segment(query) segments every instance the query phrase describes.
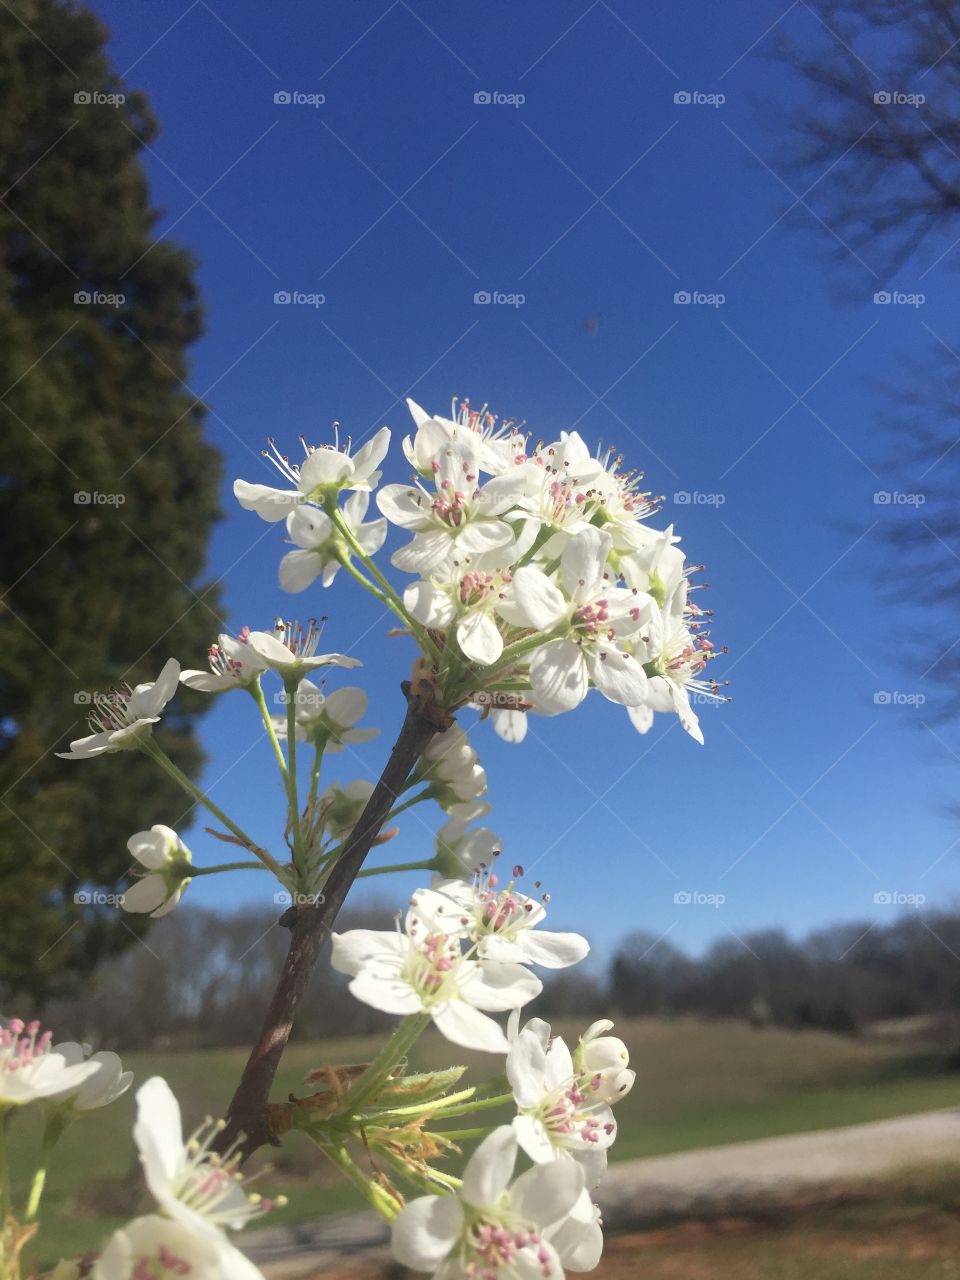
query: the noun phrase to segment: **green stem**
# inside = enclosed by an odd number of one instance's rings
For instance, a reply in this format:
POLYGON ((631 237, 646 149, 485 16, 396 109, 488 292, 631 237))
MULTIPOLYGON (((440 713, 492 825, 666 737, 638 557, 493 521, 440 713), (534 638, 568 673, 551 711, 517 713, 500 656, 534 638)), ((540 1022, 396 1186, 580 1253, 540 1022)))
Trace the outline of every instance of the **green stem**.
POLYGON ((6 1139, 8 1122, 12 1114, 12 1107, 0 1112, 0 1261, 3 1261, 3 1241, 5 1237, 6 1221, 10 1214, 11 1200, 9 1170, 6 1139))
POLYGON ((316 744, 314 759, 312 764, 308 800, 308 813, 312 816, 317 800, 321 767, 324 749, 324 745, 316 744))
POLYGON ((357 878, 362 878, 391 873, 418 870, 431 870, 435 868, 435 859, 393 864, 380 867, 364 869, 357 873, 357 878))
POLYGON ((465 1115, 487 1109, 503 1106, 513 1101, 513 1095, 509 1092, 479 1099, 473 1098, 477 1087, 470 1088, 428 1104, 423 1103, 406 1107, 394 1108, 376 1114, 371 1120, 375 1119, 377 1123, 404 1119, 413 1115, 430 1114, 441 1120, 465 1115), (474 1100, 460 1102, 461 1097, 474 1100))
POLYGON ((295 889, 288 874, 278 861, 268 852, 255 844, 245 832, 240 828, 185 774, 173 762, 151 737, 143 740, 142 747, 143 751, 158 764, 195 800, 206 808, 247 848, 269 868, 283 885, 292 890, 295 889))
POLYGON ((430 1132, 435 1135, 452 1141, 486 1137, 492 1131, 486 1128, 477 1127, 457 1130, 431 1130, 430 1132))
POLYGON ((344 1145, 333 1140, 325 1140, 314 1135, 315 1144, 376 1210, 389 1221, 393 1221, 402 1206, 397 1200, 384 1189, 367 1177, 355 1163, 344 1145))
POLYGON ((190 878, 217 873, 238 870, 250 869, 259 871, 269 869, 261 862, 236 861, 231 863, 221 864, 210 867, 198 867, 191 864, 189 874, 190 878))
POLYGON ((258 681, 250 690, 259 710, 275 755, 278 766, 285 785, 287 781, 287 764, 277 736, 274 724, 265 700, 264 693, 258 681))
POLYGON ((50 1156, 70 1119, 61 1112, 52 1112, 48 1118, 44 1127, 41 1143, 40 1155, 37 1168, 32 1179, 29 1196, 26 1207, 26 1222, 35 1221, 38 1213, 46 1179, 50 1156))
POLYGON ((293 859, 295 867, 302 872, 300 855, 301 849, 301 831, 299 797, 297 778, 296 700, 299 678, 285 681, 287 734, 287 773, 286 777, 288 804, 288 824, 293 844, 293 859))
POLYGON ((399 805, 393 808, 384 821, 385 825, 400 814, 418 803, 431 798, 432 792, 432 788, 428 787, 423 790, 399 805))
POLYGON ((349 552, 339 555, 340 562, 366 589, 374 594, 400 618, 417 639, 422 649, 435 660, 439 658, 439 651, 423 626, 410 616, 390 582, 382 573, 373 560, 364 550, 344 518, 335 500, 325 505, 326 512, 351 551, 361 560, 378 585, 376 586, 351 564, 349 552))
POLYGON ((441 1186, 456 1192, 462 1185, 462 1180, 454 1176, 432 1168, 430 1174, 425 1174, 406 1163, 403 1158, 394 1154, 389 1148, 378 1142, 371 1142, 370 1146, 378 1159, 393 1169, 396 1174, 427 1194, 436 1195, 441 1186))
POLYGON ((400 1023, 390 1040, 373 1060, 363 1075, 348 1091, 339 1112, 346 1115, 355 1114, 366 1100, 374 1097, 393 1070, 406 1056, 419 1037, 429 1024, 430 1016, 428 1011, 409 1015, 400 1023))
POLYGON ((486 668, 484 675, 487 681, 509 667, 515 664, 517 660, 554 637, 553 633, 537 633, 516 642, 504 649, 502 656, 497 662, 486 668))

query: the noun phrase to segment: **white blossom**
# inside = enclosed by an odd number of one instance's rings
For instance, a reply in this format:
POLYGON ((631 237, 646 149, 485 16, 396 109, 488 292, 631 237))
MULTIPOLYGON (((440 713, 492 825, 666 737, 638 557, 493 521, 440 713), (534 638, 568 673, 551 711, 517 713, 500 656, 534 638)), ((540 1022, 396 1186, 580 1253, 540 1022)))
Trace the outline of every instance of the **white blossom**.
MULTIPOLYGON (((357 687, 345 687, 325 696, 320 688, 308 679, 302 679, 294 695, 296 735, 298 741, 308 741, 323 746, 325 754, 337 754, 347 746, 357 745, 370 741, 379 735, 380 730, 372 727, 360 729, 355 727, 367 710, 368 700, 363 690, 357 687)), ((278 737, 287 737, 287 716, 277 716, 272 718, 278 737)))
POLYGON ((286 681, 301 677, 308 672, 324 666, 352 668, 362 665, 359 660, 337 653, 320 654, 316 652, 323 631, 312 618, 305 626, 298 622, 286 622, 278 618, 272 632, 256 631, 249 633, 249 643, 271 669, 276 670, 286 681))
POLYGON ((463 956, 458 936, 428 931, 415 907, 410 907, 403 931, 352 930, 342 934, 333 934, 332 967, 352 978, 349 989, 358 1000, 382 1011, 400 1015, 427 1012, 440 1032, 449 1040, 464 1047, 503 1054, 510 1047, 502 1029, 487 1013, 520 1008, 540 993, 543 984, 520 964, 481 961, 463 956))
POLYGON ((211 1150, 212 1141, 223 1129, 223 1123, 208 1121, 184 1141, 179 1104, 162 1077, 152 1077, 137 1091, 137 1118, 134 1135, 148 1188, 163 1213, 190 1231, 220 1243, 225 1228, 237 1229, 267 1212, 277 1203, 245 1192, 238 1169, 240 1161, 235 1145, 221 1157, 211 1150))
POLYGON ((325 498, 346 489, 368 491, 375 487, 380 477, 379 467, 389 447, 390 433, 385 426, 366 444, 351 456, 348 450, 328 446, 310 447, 301 439, 306 456, 302 463, 297 464, 280 454, 271 440, 270 451, 263 454, 294 487, 282 490, 260 484, 252 484, 239 479, 234 482, 234 493, 243 508, 255 512, 267 522, 278 522, 303 503, 310 502, 321 504, 325 498))
POLYGON ((92 734, 71 742, 69 751, 56 753, 61 759, 85 759, 107 753, 138 748, 145 737, 152 733, 152 725, 158 722, 163 709, 177 691, 180 673, 179 663, 171 658, 164 666, 156 681, 139 684, 133 688, 125 686, 94 698, 94 708, 88 718, 92 734))
POLYGON ((79 1084, 65 1090, 59 1094, 48 1096, 47 1102, 69 1106, 74 1112, 83 1112, 97 1109, 110 1104, 127 1091, 133 1079, 133 1071, 123 1071, 121 1059, 115 1052, 103 1051, 91 1054, 89 1046, 73 1042, 62 1042, 53 1046, 53 1053, 60 1055, 69 1066, 82 1065, 95 1066, 96 1070, 86 1076, 79 1084))
POLYGON ((502 890, 497 887, 497 876, 488 870, 471 882, 450 880, 431 890, 418 891, 415 899, 417 910, 432 930, 457 932, 476 944, 478 956, 483 959, 538 965, 550 969, 564 968, 582 961, 589 952, 589 944, 581 935, 570 932, 553 932, 536 928, 547 917, 544 904, 517 891, 514 880, 502 890))
POLYGON ((174 830, 162 824, 156 824, 150 830, 136 833, 127 841, 128 850, 139 863, 147 869, 148 874, 135 881, 123 894, 119 904, 125 911, 133 913, 147 913, 156 918, 166 915, 176 907, 191 878, 184 865, 192 862, 191 853, 174 830))
POLYGON ((616 1121, 601 1088, 602 1080, 578 1070, 566 1043, 560 1037, 551 1037, 549 1024, 533 1018, 513 1040, 507 1057, 506 1070, 519 1112, 512 1123, 520 1145, 529 1157, 538 1164, 571 1158, 583 1167, 587 1187, 592 1188, 598 1184, 606 1168, 608 1150, 616 1138, 616 1121))
MULTIPOLYGON (((327 513, 312 507, 299 506, 287 516, 287 533, 297 549, 289 552, 282 558, 279 570, 280 585, 286 592, 297 593, 303 591, 320 576, 324 588, 330 586, 341 566, 340 555, 351 550, 327 513)), ((358 491, 343 505, 342 514, 345 522, 367 556, 372 556, 383 546, 387 532, 387 520, 382 518, 363 524, 369 501, 369 491, 358 491)))
POLYGON ((0 1113, 11 1107, 26 1105, 39 1099, 53 1099, 75 1091, 100 1072, 103 1064, 92 1060, 76 1061, 72 1052, 65 1054, 52 1046, 52 1032, 41 1030, 41 1024, 36 1020, 26 1023, 20 1018, 10 1018, 0 1028, 0 1113))
POLYGON ((186 670, 181 673, 180 680, 185 686, 204 692, 217 693, 239 688, 250 689, 267 666, 267 662, 249 642, 250 632, 249 627, 243 627, 235 638, 227 634, 220 634, 216 643, 212 644, 208 651, 209 672, 197 670, 186 670))
POLYGON ((602 1253, 602 1234, 584 1186, 582 1170, 572 1161, 536 1165, 511 1182, 517 1154, 517 1138, 509 1126, 500 1126, 484 1139, 468 1161, 457 1195, 419 1197, 406 1205, 393 1223, 391 1247, 396 1261, 417 1271, 428 1272, 437 1280, 533 1280, 537 1277, 563 1280, 566 1270, 592 1270, 602 1253))
POLYGON ((262 1273, 242 1254, 225 1240, 213 1239, 192 1229, 181 1221, 153 1214, 135 1219, 114 1233, 94 1263, 91 1274, 94 1280, 168 1280, 189 1276, 191 1280, 263 1280, 262 1273))

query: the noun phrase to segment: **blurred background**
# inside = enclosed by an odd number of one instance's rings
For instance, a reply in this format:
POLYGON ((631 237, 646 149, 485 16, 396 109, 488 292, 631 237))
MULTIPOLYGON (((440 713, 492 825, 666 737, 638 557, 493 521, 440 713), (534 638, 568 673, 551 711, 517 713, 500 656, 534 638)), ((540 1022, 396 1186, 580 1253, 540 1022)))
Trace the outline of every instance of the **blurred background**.
MULTIPOLYGON (((690 561, 704 564, 730 703, 699 705, 704 748, 665 716, 641 739, 619 709, 594 697, 573 716, 536 720, 519 748, 467 723, 490 782, 491 824, 508 853, 551 891, 553 922, 589 935, 591 959, 548 983, 537 1012, 585 1024, 606 1011, 620 1020, 641 1078, 621 1117, 621 1160, 926 1113, 954 1105, 960 1080, 960 915, 957 812, 960 522, 954 500, 960 451, 956 267, 960 250, 960 6, 939 0, 646 7, 596 0, 449 7, 432 0, 300 6, 177 0, 4 0, 0 5, 0 538, 0 1008, 39 1008, 58 1033, 125 1050, 187 1091, 188 1109, 222 1111, 285 950, 272 889, 237 878, 197 878, 176 914, 157 922, 120 914, 129 834, 161 821, 177 828, 202 866, 223 852, 171 782, 133 754, 76 765, 53 754, 82 732, 95 690, 154 678, 168 656, 199 668, 217 632, 324 614, 326 647, 359 656, 379 740, 340 756, 328 781, 376 777, 403 712, 397 689, 413 654, 346 582, 293 599, 276 582, 284 534, 234 504, 232 480, 271 481, 261 449, 330 441, 333 420, 358 444, 386 423, 398 441, 410 428, 405 396, 443 414, 455 394, 524 422, 537 440, 572 428, 644 471, 690 561)), ((958 1171, 918 1142, 903 1153, 912 1173, 748 1216, 649 1214, 605 1274, 641 1255, 651 1275, 956 1275, 958 1171), (884 1222, 883 1244, 861 1245, 884 1222)), ((258 841, 275 844, 284 809, 266 742, 246 700, 181 693, 157 733, 167 751, 258 841)), ((381 1025, 324 970, 318 975, 290 1058, 288 1087, 316 1060, 356 1061, 381 1025)), ((64 1166, 61 1248, 88 1247, 133 1198, 122 1106, 102 1161, 79 1197, 64 1166)), ((416 879, 358 885, 348 911, 354 924, 386 925, 416 879)), ((283 1152, 292 1222, 316 1215, 308 1156, 283 1152)), ((434 827, 412 817, 389 847, 395 861, 430 857, 434 827)), ((353 1203, 331 1183, 325 1209, 353 1203)), ((397 447, 385 479, 407 476, 397 447)))

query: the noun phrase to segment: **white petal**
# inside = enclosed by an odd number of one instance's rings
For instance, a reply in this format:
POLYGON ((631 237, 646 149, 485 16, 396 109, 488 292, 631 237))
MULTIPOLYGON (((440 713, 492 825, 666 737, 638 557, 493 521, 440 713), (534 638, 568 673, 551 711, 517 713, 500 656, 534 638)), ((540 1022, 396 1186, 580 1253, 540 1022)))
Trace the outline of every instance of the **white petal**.
POLYGON ((177 1174, 184 1159, 184 1151, 180 1107, 165 1080, 156 1076, 147 1080, 137 1092, 137 1119, 133 1132, 134 1139, 139 1150, 145 1178, 152 1194, 158 1200, 169 1192, 170 1184, 177 1174))
POLYGON ((287 516, 286 524, 289 537, 300 548, 311 550, 327 541, 332 533, 332 521, 323 511, 302 504, 287 516))
POLYGON ((446 628, 456 615, 456 608, 447 593, 431 583, 421 580, 411 584, 405 589, 403 597, 404 606, 415 619, 430 628, 446 628))
POLYGON ((341 934, 332 933, 331 963, 336 971, 353 977, 372 959, 392 959, 399 964, 409 952, 409 941, 395 931, 387 930, 382 931, 362 929, 354 929, 341 934))
POLYGON ((528 726, 527 714, 521 711, 502 709, 493 709, 491 716, 492 725, 497 735, 506 742, 517 744, 523 741, 526 735, 528 726))
POLYGON ((285 518, 289 512, 303 501, 302 495, 296 490, 283 491, 259 484, 251 484, 239 479, 234 482, 233 493, 243 508, 254 512, 267 522, 275 523, 285 518))
POLYGON ((433 1271, 453 1249, 463 1225, 463 1214, 458 1197, 450 1195, 420 1197, 407 1204, 394 1221, 392 1228, 391 1247, 394 1256, 401 1265, 419 1271, 433 1271))
POLYGON ((371 475, 379 466, 385 457, 389 448, 391 435, 388 427, 382 427, 373 437, 353 455, 353 475, 355 479, 365 481, 369 479, 371 475))
POLYGON ((586 939, 577 933, 543 931, 538 929, 523 931, 518 940, 528 963, 551 969, 564 968, 582 961, 589 952, 590 948, 586 939))
POLYGON ((531 1160, 538 1164, 550 1163, 557 1159, 559 1152, 550 1141, 543 1123, 535 1116, 517 1115, 512 1122, 520 1147, 531 1160))
POLYGON ((536 650, 529 668, 530 680, 539 709, 550 716, 574 709, 585 698, 588 690, 587 670, 580 647, 569 639, 558 639, 549 642, 536 650))
POLYGON ((527 626, 547 633, 566 617, 567 603, 560 591, 541 570, 529 566, 518 569, 513 578, 513 594, 515 603, 527 626))
POLYGON ((167 835, 168 827, 160 830, 153 829, 136 833, 127 840, 128 851, 144 866, 152 870, 156 870, 166 866, 170 857, 170 843, 167 835))
POLYGON ((386 485, 376 495, 377 505, 382 515, 395 524, 402 528, 415 530, 426 527, 430 518, 430 507, 427 497, 419 489, 400 484, 386 485))
POLYGON ((158 874, 150 874, 138 880, 125 891, 119 901, 123 910, 132 913, 152 913, 166 902, 169 894, 169 889, 163 877, 158 874))
POLYGON ((299 487, 302 494, 308 494, 318 487, 338 482, 351 474, 353 465, 348 456, 335 449, 329 448, 317 448, 301 463, 299 475, 299 487))
POLYGON ((490 665, 499 659, 503 651, 503 639, 492 618, 487 613, 477 612, 460 619, 456 629, 456 634, 459 647, 466 657, 483 665, 490 665))
POLYGON ((488 519, 477 521, 470 521, 456 536, 457 549, 459 554, 481 555, 513 542, 514 536, 510 526, 498 520, 488 519))
POLYGON ((470 1158, 463 1173, 463 1182, 460 1194, 467 1203, 476 1208, 490 1207, 497 1204, 510 1182, 516 1161, 517 1139, 510 1125, 501 1125, 482 1141, 470 1158))
POLYGON ((547 1055, 544 1046, 536 1035, 525 1028, 513 1041, 506 1062, 506 1074, 518 1106, 531 1109, 537 1105, 546 1087, 547 1055))
POLYGON ((545 1228, 563 1219, 578 1201, 584 1188, 584 1175, 579 1166, 572 1160, 563 1160, 550 1164, 538 1165, 522 1174, 511 1187, 511 1203, 518 1215, 545 1228))
POLYGON ((428 577, 432 574, 444 572, 452 557, 454 544, 450 536, 444 532, 417 533, 409 544, 392 554, 391 563, 398 569, 428 577))
POLYGON ((513 963, 477 963, 466 961, 461 967, 462 978, 458 976, 458 984, 466 999, 478 1008, 490 1011, 504 1011, 522 1006, 537 996, 542 989, 542 983, 522 965, 513 963))
POLYGON ((628 714, 631 722, 640 734, 646 734, 652 726, 654 717, 654 713, 649 705, 627 706, 628 714))
POLYGON ((363 969, 349 984, 349 991, 360 1001, 383 1012, 404 1016, 422 1010, 422 1000, 406 981, 398 978, 389 978, 376 973, 370 969, 363 969))
POLYGON ((494 1020, 461 1000, 452 1000, 434 1006, 430 1011, 433 1022, 444 1037, 454 1043, 464 1047, 492 1053, 507 1053, 509 1044, 502 1030, 494 1020))
POLYGON ((589 527, 578 532, 568 541, 561 558, 561 576, 565 590, 570 597, 582 602, 593 599, 600 588, 611 543, 610 536, 593 527, 589 527))
POLYGON ((298 593, 308 588, 316 579, 324 568, 323 558, 312 550, 293 550, 284 555, 279 566, 279 583, 282 589, 290 593, 298 593))
POLYGON ((588 670, 594 684, 607 699, 621 705, 634 706, 642 703, 646 695, 648 679, 640 663, 633 657, 622 652, 611 645, 605 645, 587 657, 588 670))

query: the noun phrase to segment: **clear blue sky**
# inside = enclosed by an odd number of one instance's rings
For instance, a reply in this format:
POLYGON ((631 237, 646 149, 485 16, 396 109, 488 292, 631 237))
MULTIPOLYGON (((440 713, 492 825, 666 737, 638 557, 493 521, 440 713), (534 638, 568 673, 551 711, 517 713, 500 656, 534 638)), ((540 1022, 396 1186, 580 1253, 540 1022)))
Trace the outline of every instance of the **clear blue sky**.
MULTIPOLYGON (((733 680, 729 706, 703 709, 704 749, 663 716, 646 739, 596 694, 577 714, 537 722, 523 747, 505 746, 483 725, 473 737, 491 779, 492 818, 511 860, 533 865, 552 893, 556 921, 583 928, 602 953, 628 928, 650 929, 696 951, 713 939, 778 924, 796 934, 829 921, 891 918, 875 892, 924 893, 931 904, 949 903, 960 880, 958 829, 945 810, 957 784, 956 756, 920 724, 926 710, 874 703, 877 691, 929 692, 899 615, 883 596, 888 566, 874 527, 892 516, 873 494, 924 487, 892 466, 871 382, 955 329, 953 259, 910 264, 895 282, 863 273, 859 296, 841 303, 813 213, 782 214, 802 192, 785 169, 785 140, 774 119, 797 94, 769 56, 778 33, 809 41, 816 21, 801 3, 784 14, 781 0, 731 7, 696 0, 679 7, 596 3, 290 3, 97 0, 118 69, 148 94, 163 130, 147 165, 164 232, 197 254, 208 334, 194 349, 192 385, 213 407, 207 432, 226 455, 225 517, 211 544, 210 574, 226 574, 231 623, 268 626, 274 615, 329 614, 329 647, 358 653, 384 736, 359 758, 341 757, 327 775, 344 781, 377 768, 401 711, 397 689, 411 650, 347 584, 294 599, 276 585, 283 533, 236 508, 228 483, 268 478, 258 452, 269 433, 294 451, 299 433, 320 442, 335 417, 359 440, 384 423, 405 432, 404 394, 442 410, 453 391, 525 419, 538 437, 569 427, 618 446, 664 495, 689 559, 706 562, 717 639, 731 650, 715 671, 733 680), (924 307, 874 306, 875 289, 923 290, 924 307), (680 890, 726 895, 722 908, 674 905, 680 890), (278 290, 324 294, 320 307, 274 304, 278 290), (675 304, 676 291, 725 294, 723 306, 675 304), (525 295, 522 306, 474 304, 479 290, 525 295), (679 92, 726 95, 723 105, 674 103, 679 92), (326 96, 323 105, 274 102, 276 92, 326 96), (478 92, 525 96, 521 105, 474 102, 478 92), (724 500, 675 503, 680 491, 724 500)), ((235 694, 220 702, 203 727, 215 798, 257 836, 270 840, 280 814, 279 794, 247 700, 235 694)), ((237 877, 192 886, 194 902, 249 902, 255 886, 237 877)), ((412 818, 395 852, 429 854, 429 832, 412 818)), ((213 860, 213 841, 188 835, 198 860, 213 860)), ((378 882, 399 903, 412 882, 378 882)), ((397 452, 387 478, 408 473, 397 452)))

